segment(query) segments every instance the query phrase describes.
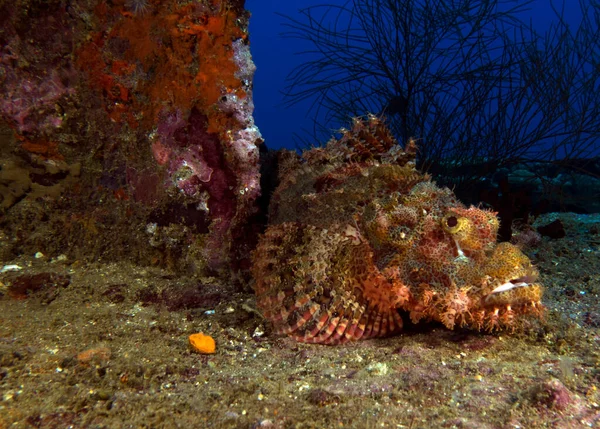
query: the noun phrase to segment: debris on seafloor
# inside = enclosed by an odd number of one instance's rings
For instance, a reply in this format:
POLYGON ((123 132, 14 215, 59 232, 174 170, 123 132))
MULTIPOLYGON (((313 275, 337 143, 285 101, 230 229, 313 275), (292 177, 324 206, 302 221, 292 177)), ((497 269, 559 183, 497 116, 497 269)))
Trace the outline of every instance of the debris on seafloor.
POLYGON ((189 336, 189 342, 192 348, 196 351, 202 354, 214 354, 216 351, 216 347, 215 340, 211 336, 200 333, 196 333, 189 336))

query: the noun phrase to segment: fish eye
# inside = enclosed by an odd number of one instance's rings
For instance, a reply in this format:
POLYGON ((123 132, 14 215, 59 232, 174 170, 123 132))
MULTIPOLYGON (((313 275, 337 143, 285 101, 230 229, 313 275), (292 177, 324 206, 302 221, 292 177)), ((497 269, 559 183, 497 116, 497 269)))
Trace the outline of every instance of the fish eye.
POLYGON ((446 224, 449 228, 453 228, 457 226, 458 224, 458 220, 456 216, 450 216, 446 218, 446 224))
POLYGON ((448 213, 441 221, 441 225, 444 230, 453 235, 457 234, 461 234, 465 233, 465 228, 469 229, 468 228, 469 220, 461 216, 459 216, 454 213, 448 213))

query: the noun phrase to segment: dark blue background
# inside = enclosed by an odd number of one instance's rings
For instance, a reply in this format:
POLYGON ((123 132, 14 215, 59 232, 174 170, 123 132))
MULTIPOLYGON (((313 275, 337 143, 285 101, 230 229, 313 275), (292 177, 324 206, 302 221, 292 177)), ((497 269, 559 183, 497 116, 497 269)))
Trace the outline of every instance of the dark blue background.
MULTIPOLYGON (((283 105, 282 91, 286 86, 285 78, 296 65, 304 61, 306 57, 295 54, 308 46, 301 41, 280 37, 285 28, 281 25, 285 20, 275 13, 280 13, 299 19, 298 10, 310 6, 320 4, 344 4, 348 0, 246 0, 246 7, 252 14, 250 22, 250 38, 252 55, 257 68, 254 85, 255 120, 269 148, 277 149, 283 147, 294 149, 293 133, 299 133, 304 129, 311 129, 311 122, 309 110, 310 102, 306 102, 289 107, 283 105)), ((531 24, 539 32, 544 32, 556 17, 550 4, 560 11, 565 1, 564 15, 566 22, 575 27, 581 19, 579 5, 576 0, 536 0, 529 5, 529 10, 518 17, 531 24)), ((341 124, 332 124, 332 128, 336 128, 341 124)))

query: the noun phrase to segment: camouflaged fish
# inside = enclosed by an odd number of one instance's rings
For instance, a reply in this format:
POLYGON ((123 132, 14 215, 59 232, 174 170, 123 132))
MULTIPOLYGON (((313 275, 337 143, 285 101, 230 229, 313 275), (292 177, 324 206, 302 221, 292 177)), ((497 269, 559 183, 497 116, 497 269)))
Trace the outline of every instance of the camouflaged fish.
POLYGON ((258 307, 277 332, 307 343, 337 344, 360 339, 384 336, 397 332, 403 326, 402 313, 414 323, 422 321, 439 321, 448 328, 463 327, 490 331, 514 327, 519 316, 526 314, 541 315, 542 287, 537 283, 538 273, 518 247, 508 243, 496 243, 499 222, 495 212, 461 204, 449 189, 437 186, 415 168, 416 143, 409 141, 403 150, 379 118, 371 115, 363 120, 355 118, 351 130, 341 130, 342 138, 330 140, 326 146, 305 151, 301 157, 290 151, 280 158, 280 183, 272 198, 269 225, 253 255, 253 273, 258 307))

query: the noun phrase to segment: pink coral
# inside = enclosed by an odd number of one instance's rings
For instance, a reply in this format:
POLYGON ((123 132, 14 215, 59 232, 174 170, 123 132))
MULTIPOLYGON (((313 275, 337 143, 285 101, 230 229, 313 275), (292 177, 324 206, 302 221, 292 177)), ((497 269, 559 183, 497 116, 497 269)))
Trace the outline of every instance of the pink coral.
POLYGON ((5 8, 3 19, 0 49, 0 86, 3 96, 0 100, 0 115, 20 133, 36 134, 48 134, 63 125, 63 113, 60 104, 75 93, 74 84, 75 73, 69 61, 73 46, 72 26, 67 23, 69 18, 64 8, 51 8, 41 13, 34 12, 35 6, 27 13, 15 13, 20 7, 5 8), (25 26, 22 20, 25 15, 29 18, 25 26))
POLYGON ((153 152, 156 159, 162 161, 169 159, 169 174, 168 178, 174 186, 193 198, 205 190, 210 194, 209 209, 221 216, 230 217, 236 200, 231 191, 235 185, 235 178, 224 158, 224 153, 218 136, 208 131, 207 117, 194 108, 185 120, 181 111, 162 113, 157 132, 157 139, 153 145, 153 152))
POLYGON ((55 104, 64 97, 74 94, 74 90, 65 86, 58 70, 50 70, 49 76, 42 78, 23 71, 18 78, 14 71, 9 68, 2 68, 5 77, 4 90, 4 96, 0 102, 0 112, 4 118, 14 125, 20 133, 57 128, 62 125, 63 119, 55 104))

